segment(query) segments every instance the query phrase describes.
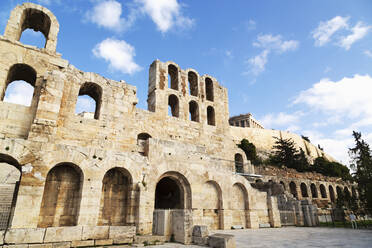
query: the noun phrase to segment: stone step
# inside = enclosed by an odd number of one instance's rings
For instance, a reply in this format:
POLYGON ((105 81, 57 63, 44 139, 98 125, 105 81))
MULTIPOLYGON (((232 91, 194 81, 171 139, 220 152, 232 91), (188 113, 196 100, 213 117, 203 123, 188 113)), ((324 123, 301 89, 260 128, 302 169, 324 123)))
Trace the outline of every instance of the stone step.
POLYGON ((168 241, 166 237, 167 236, 151 235, 138 235, 134 237, 134 239, 133 243, 136 244, 152 245, 156 245, 163 244, 167 241, 168 241))

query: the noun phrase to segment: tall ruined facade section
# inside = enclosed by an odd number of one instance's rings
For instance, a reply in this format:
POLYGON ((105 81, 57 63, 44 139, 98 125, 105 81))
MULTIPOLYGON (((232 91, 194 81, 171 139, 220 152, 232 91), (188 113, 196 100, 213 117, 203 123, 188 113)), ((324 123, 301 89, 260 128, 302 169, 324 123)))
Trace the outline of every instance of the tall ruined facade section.
MULTIPOLYGON (((154 61, 149 68, 148 111, 136 108, 137 101, 136 88, 123 81, 117 82, 93 73, 83 72, 72 66, 56 52, 59 25, 54 15, 47 9, 31 3, 25 3, 12 10, 4 35, 0 37, 0 165, 2 169, 0 185, 0 244, 68 242, 71 247, 81 243, 87 246, 131 243, 135 234, 156 234, 168 237, 173 236, 178 242, 191 243, 191 230, 194 225, 206 225, 211 229, 230 229, 233 225, 245 228, 258 228, 261 224, 279 228, 281 224, 277 198, 266 191, 254 188, 242 174, 255 174, 254 168, 236 145, 242 139, 247 137, 258 144, 258 149, 265 150, 272 142, 263 129, 251 130, 246 128, 230 127, 228 120, 229 113, 227 89, 221 86, 213 76, 199 74, 193 69, 182 70, 176 63, 154 61), (24 106, 3 101, 8 85, 21 79, 35 88, 30 106, 24 106), (22 32, 29 28, 42 32, 46 40, 44 48, 39 49, 19 42, 22 32), (97 105, 91 119, 74 113, 79 95, 89 95, 97 105)), ((318 152, 312 144, 301 144, 309 147, 309 157, 318 152)))

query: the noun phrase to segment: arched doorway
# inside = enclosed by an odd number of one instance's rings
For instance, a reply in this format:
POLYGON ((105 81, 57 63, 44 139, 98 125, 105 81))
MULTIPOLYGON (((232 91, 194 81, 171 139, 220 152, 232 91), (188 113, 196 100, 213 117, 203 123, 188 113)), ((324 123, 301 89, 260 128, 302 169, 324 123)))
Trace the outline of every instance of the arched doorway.
POLYGON ((158 235, 169 236, 173 235, 175 241, 177 242, 186 243, 191 242, 191 233, 192 225, 188 225, 192 223, 192 211, 191 188, 187 179, 182 174, 172 171, 163 174, 159 179, 155 189, 155 203, 153 217, 153 234, 158 235), (177 233, 173 231, 177 229, 177 233))
POLYGON ((204 201, 202 202, 203 216, 203 225, 207 225, 210 230, 215 230, 220 229, 222 228, 221 223, 222 197, 222 193, 221 190, 219 186, 216 182, 212 181, 207 181, 203 186, 203 195, 204 201))
POLYGON ((248 196, 246 188, 241 184, 237 183, 233 185, 231 198, 232 198, 231 204, 232 218, 232 225, 234 225, 243 226, 245 229, 247 226, 247 219, 246 212, 249 208, 248 203, 248 196))
POLYGON ((130 208, 130 190, 132 183, 132 179, 128 171, 122 168, 114 168, 107 171, 103 179, 102 191, 98 224, 99 225, 122 226, 128 224, 127 218, 130 208))
POLYGON ((21 174, 20 166, 16 160, 10 156, 4 154, 0 154, 0 193, 1 197, 0 206, 0 230, 4 230, 8 228, 11 224, 14 211, 16 204, 16 202, 21 174))
POLYGON ((48 173, 45 184, 41 207, 38 224, 38 227, 44 227, 73 226, 77 225, 77 222, 80 208, 83 174, 79 167, 71 163, 60 163, 51 169, 48 173))

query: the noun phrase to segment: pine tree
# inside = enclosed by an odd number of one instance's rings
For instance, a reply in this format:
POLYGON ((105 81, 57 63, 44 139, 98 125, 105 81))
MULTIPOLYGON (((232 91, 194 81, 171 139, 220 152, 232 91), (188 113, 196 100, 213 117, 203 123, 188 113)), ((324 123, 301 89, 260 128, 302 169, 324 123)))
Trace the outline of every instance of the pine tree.
POLYGON ((349 149, 349 154, 351 158, 351 168, 355 170, 354 177, 358 185, 359 198, 361 205, 367 213, 372 214, 372 158, 371 151, 369 146, 361 137, 361 133, 353 131, 353 136, 355 140, 355 147, 349 149))

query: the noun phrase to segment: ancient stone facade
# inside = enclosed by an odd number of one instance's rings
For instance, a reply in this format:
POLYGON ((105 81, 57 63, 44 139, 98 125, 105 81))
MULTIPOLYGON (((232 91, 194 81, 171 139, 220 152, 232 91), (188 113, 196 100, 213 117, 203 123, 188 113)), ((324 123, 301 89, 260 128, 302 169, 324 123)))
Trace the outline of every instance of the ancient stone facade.
POLYGON ((231 126, 243 127, 254 128, 259 128, 264 129, 264 127, 255 119, 253 117, 251 113, 247 113, 249 114, 242 114, 237 116, 233 116, 229 118, 229 122, 231 126))
MULTIPOLYGON (((136 88, 123 81, 117 82, 93 73, 83 72, 71 65, 56 52, 57 37, 59 26, 56 17, 47 9, 31 3, 26 3, 12 10, 4 35, 0 37, 0 87, 3 99, 9 84, 20 79, 33 86, 34 92, 31 105, 26 106, 0 101, 0 163, 1 169, 0 194, 1 228, 0 235, 5 236, 4 242, 9 244, 26 243, 63 243, 67 246, 131 243, 135 234, 156 234, 172 237, 177 241, 191 243, 191 230, 194 225, 206 225, 211 229, 229 229, 233 226, 241 226, 245 228, 257 228, 261 225, 281 227, 277 198, 265 191, 254 188, 243 174, 254 174, 255 170, 237 145, 244 137, 255 143, 260 153, 267 154, 274 142, 272 136, 291 137, 313 158, 323 154, 319 149, 294 134, 278 131, 230 127, 228 120, 229 115, 227 90, 210 75, 200 75, 193 69, 182 70, 176 63, 154 61, 149 68, 148 111, 137 108, 136 88), (28 28, 41 31, 46 39, 45 48, 39 49, 19 42, 21 33, 28 28), (96 106, 94 114, 74 114, 78 95, 87 95, 94 99, 96 106), (235 173, 239 165, 241 173, 235 173)), ((304 180, 309 188, 310 180, 304 180)))

